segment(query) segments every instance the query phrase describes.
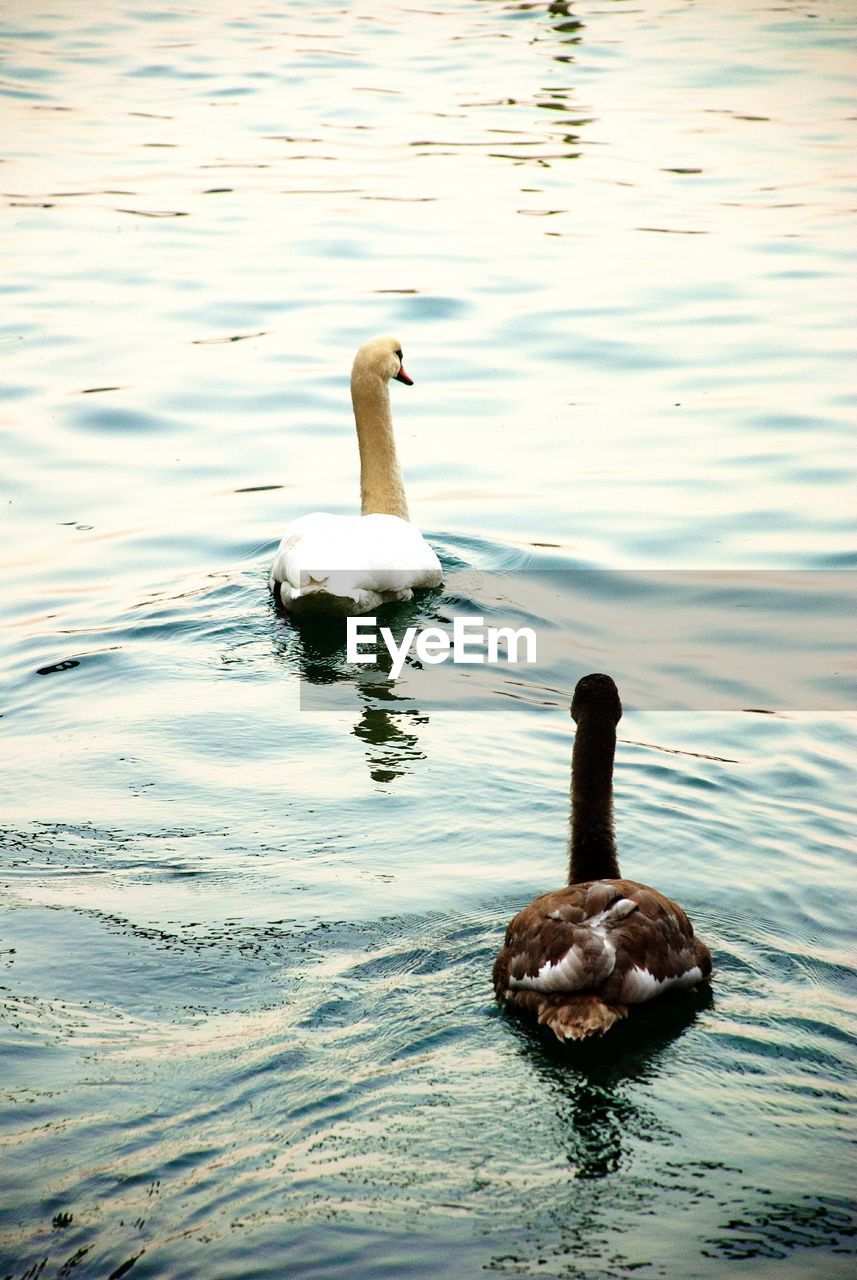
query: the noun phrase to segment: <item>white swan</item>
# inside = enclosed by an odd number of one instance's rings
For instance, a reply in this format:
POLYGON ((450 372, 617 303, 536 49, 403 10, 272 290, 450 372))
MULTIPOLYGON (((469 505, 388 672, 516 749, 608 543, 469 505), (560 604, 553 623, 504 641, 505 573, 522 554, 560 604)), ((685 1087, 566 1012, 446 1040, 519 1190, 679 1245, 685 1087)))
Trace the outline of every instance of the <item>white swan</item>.
POLYGON ((414 589, 440 585, 443 571, 435 553, 409 519, 403 481, 395 447, 388 384, 391 378, 412 386, 412 380, 403 369, 401 344, 392 336, 371 339, 356 352, 351 375, 351 391, 360 455, 362 515, 342 516, 318 512, 301 517, 288 525, 271 568, 270 585, 286 610, 294 614, 353 614, 370 612, 385 603, 410 599, 414 589))

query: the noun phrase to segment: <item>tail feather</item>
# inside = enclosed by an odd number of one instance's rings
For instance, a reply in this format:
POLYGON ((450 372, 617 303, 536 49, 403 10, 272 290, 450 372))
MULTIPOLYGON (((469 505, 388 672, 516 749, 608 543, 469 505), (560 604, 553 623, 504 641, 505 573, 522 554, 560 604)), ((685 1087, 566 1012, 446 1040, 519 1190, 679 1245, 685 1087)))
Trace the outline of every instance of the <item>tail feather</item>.
POLYGON ((542 1000, 538 1012, 538 1023, 547 1026, 561 1042, 603 1035, 618 1021, 628 1016, 628 1006, 621 1004, 607 1004, 596 995, 566 995, 560 999, 542 1000))

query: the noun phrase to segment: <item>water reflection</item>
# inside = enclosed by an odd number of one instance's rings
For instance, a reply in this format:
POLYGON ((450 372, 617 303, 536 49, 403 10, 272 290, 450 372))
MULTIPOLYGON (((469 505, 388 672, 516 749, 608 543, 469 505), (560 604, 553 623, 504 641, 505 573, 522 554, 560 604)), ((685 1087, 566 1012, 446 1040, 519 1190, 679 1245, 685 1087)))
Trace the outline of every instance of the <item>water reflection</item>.
POLYGON ((329 685, 348 680, 351 675, 350 669, 346 669, 346 635, 344 625, 337 620, 330 621, 308 620, 299 625, 290 619, 275 605, 276 611, 281 621, 274 634, 274 643, 278 655, 292 669, 297 662, 300 678, 310 685, 319 686, 329 685))
POLYGON ((710 987, 693 993, 662 998, 660 1002, 634 1010, 627 1021, 611 1030, 610 1038, 565 1046, 522 1023, 516 1023, 518 1050, 543 1083, 550 1096, 559 1125, 557 1131, 576 1179, 601 1179, 618 1171, 630 1149, 637 1149, 640 1141, 667 1140, 669 1135, 650 1110, 639 1108, 624 1089, 629 1082, 650 1081, 667 1065, 669 1047, 693 1025, 699 1013, 714 1004, 710 987))
MULTIPOLYGON (((558 42, 563 46, 576 46, 582 42, 582 35, 585 25, 582 21, 574 16, 571 4, 566 0, 554 0, 548 7, 548 12, 551 17, 560 19, 550 24, 558 42)), ((570 49, 553 55, 555 61, 562 63, 572 63, 576 59, 570 49)))
MULTIPOLYGON (((348 663, 345 622, 341 619, 304 619, 299 623, 290 619, 275 605, 280 621, 274 636, 274 643, 279 657, 290 669, 297 665, 301 683, 301 702, 308 709, 320 710, 332 705, 322 692, 334 686, 354 688, 354 697, 346 704, 357 713, 352 732, 364 744, 367 767, 373 782, 388 783, 413 771, 415 762, 425 759, 416 728, 429 723, 429 717, 414 704, 413 699, 399 694, 391 674, 392 659, 385 647, 379 648, 376 661, 371 666, 348 663)), ((379 611, 379 625, 389 625, 399 645, 408 625, 413 625, 414 605, 403 605, 379 611)), ((344 705, 342 697, 337 696, 335 706, 340 710, 344 705)))
POLYGON ((419 725, 428 724, 430 718, 395 693, 387 678, 371 672, 358 680, 358 693, 364 703, 362 718, 355 724, 353 732, 366 745, 366 758, 372 780, 378 782, 389 782, 409 771, 411 762, 425 759, 425 754, 419 747, 418 734, 408 731, 419 725), (379 703, 404 705, 378 705, 379 703))

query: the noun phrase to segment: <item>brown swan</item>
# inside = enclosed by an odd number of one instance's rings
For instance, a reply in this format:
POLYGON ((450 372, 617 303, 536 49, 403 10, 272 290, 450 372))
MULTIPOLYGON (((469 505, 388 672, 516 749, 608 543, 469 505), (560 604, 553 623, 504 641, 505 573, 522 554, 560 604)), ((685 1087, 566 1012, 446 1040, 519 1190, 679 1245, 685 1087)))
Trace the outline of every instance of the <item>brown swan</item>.
POLYGON ((696 987, 711 975, 711 957, 682 908, 645 884, 621 878, 617 859, 612 814, 612 786, 617 724, 623 713, 617 687, 607 674, 589 674, 577 683, 570 712, 577 725, 572 758, 570 865, 568 886, 542 895, 513 918, 493 968, 495 995, 508 1009, 550 1028, 561 1042, 600 1035, 629 1014, 629 1006, 648 1001, 671 989, 696 987))

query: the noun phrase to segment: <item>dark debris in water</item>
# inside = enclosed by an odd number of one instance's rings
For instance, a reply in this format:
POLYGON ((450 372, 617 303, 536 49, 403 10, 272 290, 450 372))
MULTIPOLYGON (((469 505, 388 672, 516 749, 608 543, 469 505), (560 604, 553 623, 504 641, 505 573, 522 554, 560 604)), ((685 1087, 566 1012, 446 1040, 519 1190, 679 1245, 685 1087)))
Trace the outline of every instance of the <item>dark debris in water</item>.
POLYGON ((222 337, 192 340, 192 345, 208 345, 227 344, 247 340, 258 337, 266 336, 267 331, 258 331, 250 333, 245 333, 230 335, 222 337))
POLYGON ((708 234, 707 230, 669 227, 645 226, 640 226, 635 229, 644 232, 662 234, 689 235, 704 235, 708 234))
MULTIPOLYGON (((47 664, 37 669, 35 674, 46 675, 59 673, 79 667, 84 659, 96 658, 101 655, 119 651, 122 646, 118 645, 111 645, 99 650, 95 650, 82 654, 78 657, 63 659, 51 664, 47 664)), ((77 525, 78 529, 87 529, 91 526, 83 526, 77 525)))
POLYGON ((708 760, 720 763, 738 764, 742 762, 734 758, 716 756, 711 754, 695 752, 684 749, 666 747, 662 745, 622 738, 618 740, 625 744, 639 746, 649 750, 670 754, 708 760))
POLYGON ((58 662, 41 667, 37 669, 36 674, 41 675, 48 675, 63 672, 77 667, 81 664, 79 659, 65 659, 58 662))
POLYGON ((156 219, 163 219, 187 217, 188 213, 186 211, 164 210, 144 210, 128 208, 117 208, 115 212, 141 217, 156 219))

